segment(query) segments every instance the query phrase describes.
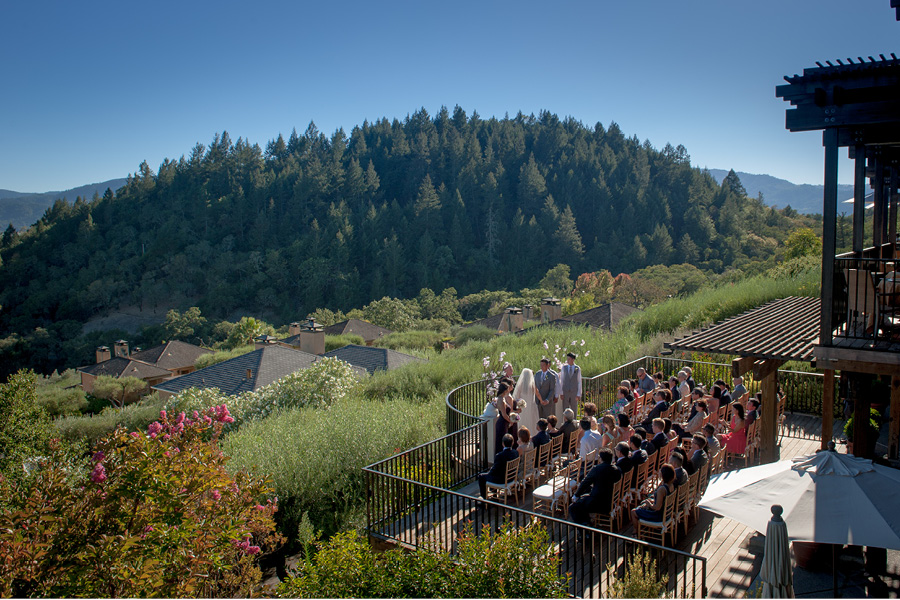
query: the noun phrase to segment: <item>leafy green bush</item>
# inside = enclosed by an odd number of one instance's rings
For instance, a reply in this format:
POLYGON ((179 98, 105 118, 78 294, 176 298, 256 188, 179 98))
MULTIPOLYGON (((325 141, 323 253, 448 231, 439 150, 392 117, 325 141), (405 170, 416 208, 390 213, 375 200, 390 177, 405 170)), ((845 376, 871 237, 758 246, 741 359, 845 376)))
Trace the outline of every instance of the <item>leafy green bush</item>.
POLYGON ((49 418, 44 410, 37 403, 35 388, 36 375, 30 371, 20 371, 9 377, 5 384, 0 384, 0 479, 12 476, 18 479, 23 472, 23 462, 48 451, 51 430, 49 418))
POLYGON ((91 461, 80 466, 75 483, 58 446, 24 487, 0 483, 0 591, 2 597, 126 597, 149 596, 184 597, 248 597, 261 576, 255 557, 280 545, 280 536, 274 535, 274 503, 265 499, 271 492, 264 482, 241 471, 232 475, 224 469, 227 459, 218 448, 219 423, 230 419, 223 406, 201 419, 192 421, 181 414, 171 422, 164 417, 151 425, 147 434, 120 430, 100 442, 91 461))
POLYGON ((195 368, 200 369, 249 353, 254 350, 254 344, 240 346, 230 350, 223 350, 212 353, 201 355, 195 362, 195 368))
POLYGON ((263 418, 280 408, 298 408, 302 407, 325 408, 346 397, 359 384, 350 364, 329 356, 318 361, 308 368, 297 371, 269 385, 252 392, 246 392, 237 396, 227 396, 215 388, 209 389, 190 388, 169 400, 166 410, 189 412, 195 410, 203 410, 219 404, 227 404, 234 419, 231 429, 235 429, 247 421, 263 418))
POLYGON ((305 511, 317 529, 330 533, 362 524, 365 506, 364 486, 361 469, 371 463, 439 436, 445 411, 439 401, 425 408, 418 403, 402 399, 367 401, 352 397, 336 403, 330 410, 299 409, 283 410, 261 420, 247 423, 224 440, 223 447, 232 458, 228 468, 237 470, 248 469, 268 476, 281 502, 280 523, 282 531, 293 533, 305 511))
POLYGON ((149 424, 158 418, 159 412, 164 404, 156 394, 152 394, 139 401, 120 409, 108 407, 98 414, 79 416, 70 416, 57 419, 52 422, 62 438, 71 442, 83 442, 90 444, 103 437, 110 434, 120 427, 124 427, 130 430, 138 430, 146 428, 149 424))
MULTIPOLYGON (((648 553, 636 552, 626 559, 627 564, 623 577, 616 579, 607 594, 608 598, 664 598, 671 597, 667 590, 669 577, 667 573, 658 578, 656 562, 648 553)), ((613 567, 608 567, 609 571, 613 574, 613 567)))
POLYGON ((488 341, 494 339, 497 335, 496 331, 482 325, 475 325, 464 328, 459 331, 454 339, 454 346, 459 347, 473 341, 488 341))
POLYGON ((52 417, 81 414, 87 410, 89 405, 85 394, 80 387, 80 375, 73 369, 69 369, 60 374, 55 373, 48 377, 36 378, 36 387, 37 403, 52 417))
POLYGON ((325 351, 328 352, 351 344, 360 345, 365 345, 365 341, 363 337, 355 334, 346 334, 338 336, 330 335, 325 335, 325 351))
POLYGON ((433 348, 435 344, 441 341, 443 337, 441 331, 425 330, 412 330, 401 332, 394 332, 373 342, 375 346, 400 351, 408 349, 421 349, 433 348))
POLYGON ((355 532, 342 533, 318 545, 318 552, 301 560, 294 576, 278 586, 278 595, 282 597, 313 598, 326 597, 342 598, 355 597, 390 598, 414 597, 427 598, 562 598, 567 596, 568 581, 558 577, 558 557, 551 552, 549 536, 544 528, 536 524, 519 529, 506 525, 499 534, 491 536, 488 526, 478 535, 474 535, 469 524, 460 537, 458 555, 453 557, 442 546, 435 549, 421 547, 412 553, 397 549, 378 554, 355 532))

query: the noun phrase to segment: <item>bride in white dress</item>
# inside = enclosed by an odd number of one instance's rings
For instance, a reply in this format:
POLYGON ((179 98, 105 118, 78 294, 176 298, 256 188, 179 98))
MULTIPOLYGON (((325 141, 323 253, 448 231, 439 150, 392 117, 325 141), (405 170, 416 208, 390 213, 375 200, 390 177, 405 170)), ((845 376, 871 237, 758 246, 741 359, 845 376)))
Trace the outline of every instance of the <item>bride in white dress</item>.
POLYGON ((518 403, 519 399, 525 402, 525 406, 519 415, 519 426, 528 428, 529 432, 533 435, 537 432, 537 422, 539 418, 539 412, 535 400, 535 388, 533 370, 526 368, 521 372, 513 392, 513 399, 518 403))

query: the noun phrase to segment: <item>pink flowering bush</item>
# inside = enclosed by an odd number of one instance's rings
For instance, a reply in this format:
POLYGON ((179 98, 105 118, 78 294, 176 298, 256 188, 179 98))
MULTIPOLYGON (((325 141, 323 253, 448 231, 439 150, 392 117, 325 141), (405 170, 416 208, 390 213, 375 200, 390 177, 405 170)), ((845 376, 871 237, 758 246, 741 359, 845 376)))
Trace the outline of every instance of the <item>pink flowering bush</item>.
POLYGON ((94 453, 77 474, 59 460, 62 450, 55 446, 33 477, 21 484, 0 480, 0 596, 103 597, 246 597, 260 580, 258 557, 279 547, 283 539, 274 533, 276 502, 267 483, 240 471, 230 475, 217 440, 222 428, 232 418, 223 404, 188 419, 182 412, 171 418, 164 411, 145 433, 120 430, 99 442, 94 453))

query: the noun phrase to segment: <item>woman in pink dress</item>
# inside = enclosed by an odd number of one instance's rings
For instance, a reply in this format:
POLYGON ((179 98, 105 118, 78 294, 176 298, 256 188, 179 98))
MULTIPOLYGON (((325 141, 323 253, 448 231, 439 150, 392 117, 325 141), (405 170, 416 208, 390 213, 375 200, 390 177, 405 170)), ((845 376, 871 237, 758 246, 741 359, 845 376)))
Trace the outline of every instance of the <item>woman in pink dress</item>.
POLYGON ((734 402, 732 405, 732 418, 730 426, 730 432, 722 435, 721 438, 722 445, 727 451, 738 454, 744 454, 747 443, 747 435, 744 408, 740 403, 734 402))

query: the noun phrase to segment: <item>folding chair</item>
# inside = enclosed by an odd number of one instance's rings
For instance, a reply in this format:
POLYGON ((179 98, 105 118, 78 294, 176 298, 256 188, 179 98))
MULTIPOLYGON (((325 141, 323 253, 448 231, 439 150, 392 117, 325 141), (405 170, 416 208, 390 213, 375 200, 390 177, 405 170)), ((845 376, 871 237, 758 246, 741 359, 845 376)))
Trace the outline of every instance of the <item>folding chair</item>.
POLYGON ((520 485, 517 476, 519 465, 522 458, 517 458, 507 462, 504 480, 503 483, 487 482, 486 487, 487 497, 490 498, 492 494, 499 498, 501 495, 505 505, 508 497, 511 493, 515 498, 515 502, 518 503, 518 489, 520 485))

